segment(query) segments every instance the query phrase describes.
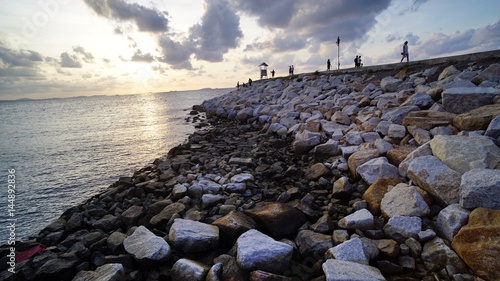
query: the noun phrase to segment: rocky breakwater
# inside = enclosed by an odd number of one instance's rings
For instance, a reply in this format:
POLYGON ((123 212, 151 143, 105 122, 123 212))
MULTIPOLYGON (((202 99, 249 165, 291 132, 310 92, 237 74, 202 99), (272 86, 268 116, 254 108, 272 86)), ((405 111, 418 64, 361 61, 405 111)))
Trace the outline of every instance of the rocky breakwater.
POLYGON ((42 244, 47 247, 43 253, 18 262, 14 276, 5 267, 6 248, 2 248, 2 279, 35 280, 366 280, 499 280, 500 228, 500 64, 494 60, 432 65, 411 64, 393 71, 311 74, 281 79, 254 82, 252 86, 206 102, 193 109, 206 111, 211 126, 204 127, 189 137, 188 141, 127 178, 122 178, 102 193, 75 207, 68 210, 31 240, 16 243, 17 252, 42 244))

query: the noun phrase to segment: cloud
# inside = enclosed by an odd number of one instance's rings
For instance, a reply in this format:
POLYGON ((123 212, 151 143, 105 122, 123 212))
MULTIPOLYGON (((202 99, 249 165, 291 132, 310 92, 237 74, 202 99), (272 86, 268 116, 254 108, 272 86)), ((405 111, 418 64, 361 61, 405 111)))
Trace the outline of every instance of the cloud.
MULTIPOLYGON (((168 25, 167 12, 161 12, 155 8, 149 8, 136 3, 128 3, 122 0, 83 0, 97 15, 119 21, 130 21, 136 24, 139 30, 140 31, 156 33, 167 32, 169 29, 168 25)), ((120 28, 115 28, 115 32, 120 33, 124 31, 120 28)))
POLYGON ((149 63, 155 61, 155 58, 149 53, 143 54, 141 50, 137 49, 131 59, 131 61, 140 62, 145 62, 149 63))
MULTIPOLYGON (((302 1, 290 0, 275 1, 263 0, 255 0, 251 1, 245 0, 232 0, 231 3, 235 5, 239 11, 242 11, 252 16, 256 16, 260 26, 271 29, 274 28, 284 28, 288 26, 293 16, 297 11, 296 6, 302 1)), ((310 5, 315 5, 313 1, 310 5)))
POLYGON ((31 50, 19 49, 21 50, 15 50, 10 48, 0 41, 0 63, 5 67, 30 67, 34 66, 38 63, 43 61, 43 56, 39 53, 35 51, 31 50))
POLYGON ((191 54, 193 53, 193 49, 188 41, 178 42, 173 40, 166 34, 159 37, 159 44, 161 48, 162 54, 160 61, 167 63, 171 65, 173 69, 186 69, 190 70, 193 69, 192 65, 190 61, 191 54))
POLYGON ((205 6, 205 12, 201 19, 200 23, 195 25, 190 28, 190 39, 193 43, 194 51, 197 59, 213 62, 217 62, 222 61, 224 55, 229 49, 237 47, 240 39, 243 35, 240 26, 240 18, 232 8, 228 4, 225 0, 206 0, 204 4, 205 6))
POLYGON ((90 52, 86 52, 84 48, 80 46, 73 46, 73 51, 76 53, 81 55, 83 60, 88 63, 92 63, 94 61, 94 57, 93 56, 90 52))
POLYGON ((82 68, 82 64, 79 62, 77 57, 66 52, 65 52, 60 55, 61 59, 61 63, 60 66, 64 68, 82 68))
POLYGON ((468 53, 499 49, 500 47, 500 21, 498 21, 494 24, 476 29, 470 29, 462 31, 458 31, 448 35, 441 33, 434 33, 424 40, 418 45, 416 50, 421 57, 427 58, 450 54, 459 52, 464 53, 468 53))

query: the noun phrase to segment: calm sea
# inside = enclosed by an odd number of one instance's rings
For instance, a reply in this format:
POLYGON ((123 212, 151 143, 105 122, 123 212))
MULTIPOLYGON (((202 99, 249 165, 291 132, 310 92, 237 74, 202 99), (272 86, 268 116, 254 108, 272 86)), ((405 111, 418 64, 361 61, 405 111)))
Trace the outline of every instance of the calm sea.
POLYGON ((228 93, 230 89, 219 89, 136 95, 100 96, 37 100, 24 100, 0 102, 0 244, 5 244, 10 234, 7 227, 11 222, 15 223, 15 233, 18 238, 25 238, 36 234, 70 207, 77 205, 108 187, 122 176, 131 176, 133 172, 145 166, 165 154, 173 147, 185 141, 188 135, 194 132, 194 125, 185 120, 192 105, 200 104, 205 100, 228 93), (15 207, 9 210, 8 193, 8 177, 10 169, 15 178, 15 207))

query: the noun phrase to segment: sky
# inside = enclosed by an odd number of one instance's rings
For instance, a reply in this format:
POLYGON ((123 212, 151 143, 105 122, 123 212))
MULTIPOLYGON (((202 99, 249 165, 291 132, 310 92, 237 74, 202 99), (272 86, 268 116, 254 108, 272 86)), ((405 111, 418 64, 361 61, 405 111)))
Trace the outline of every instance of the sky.
POLYGON ((409 41, 410 60, 417 60, 500 49, 500 1, 494 0, 238 0, 7 0, 0 0, 0 100, 65 97, 88 95, 108 95, 235 87, 237 82, 260 79, 259 65, 264 61, 280 76, 288 75, 288 65, 294 65, 296 73, 310 72, 326 70, 326 62, 329 58, 336 69, 340 58, 340 68, 351 68, 355 55, 361 55, 364 66, 399 62, 403 41, 409 41), (335 45, 340 37, 340 46, 335 45))

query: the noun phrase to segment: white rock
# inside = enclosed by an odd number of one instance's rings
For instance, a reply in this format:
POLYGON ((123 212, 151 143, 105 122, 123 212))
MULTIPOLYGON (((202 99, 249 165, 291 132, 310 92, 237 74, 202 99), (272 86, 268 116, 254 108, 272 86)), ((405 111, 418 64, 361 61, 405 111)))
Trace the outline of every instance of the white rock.
POLYGON ((344 242, 328 250, 325 255, 326 258, 333 258, 337 260, 349 261, 368 265, 369 261, 369 257, 365 253, 363 247, 363 243, 360 238, 355 238, 344 242))
POLYGON ((369 210, 365 209, 361 209, 341 219, 340 219, 338 223, 340 227, 348 229, 355 229, 366 230, 373 229, 374 227, 374 217, 369 210))
POLYGON ((170 255, 171 251, 170 247, 166 241, 162 238, 156 235, 143 226, 139 226, 132 235, 124 239, 123 244, 126 251, 133 256, 136 260, 152 260, 156 261, 168 258, 170 255))
POLYGON ((327 259, 322 265, 323 270, 326 276, 326 281, 384 281, 386 280, 382 274, 381 274, 380 270, 374 267, 367 265, 354 262, 338 260, 334 259, 327 259))
POLYGON ((383 198, 381 202, 381 212, 389 217, 398 216, 417 216, 421 217, 427 215, 430 211, 429 207, 422 196, 418 191, 416 187, 404 183, 400 183, 395 186, 386 193, 383 198))
POLYGON ((219 228, 216 226, 195 221, 183 219, 175 219, 175 220, 170 229, 169 234, 169 240, 174 247, 186 253, 201 252, 214 249, 218 246, 219 238, 219 228))
POLYGON ((461 182, 459 190, 460 194, 460 205, 465 208, 470 209, 479 207, 491 209, 500 210, 500 170, 496 169, 474 169, 467 172, 462 175, 461 182))
POLYGON ((436 219, 434 225, 440 235, 446 239, 451 242, 453 238, 463 226, 467 224, 470 211, 466 210, 457 204, 452 204, 441 210, 436 219))
POLYGON ((389 163, 386 157, 381 157, 372 159, 357 167, 356 172, 362 177, 364 181, 370 184, 374 182, 379 178, 394 177, 398 177, 399 173, 398 169, 393 165, 389 163))

